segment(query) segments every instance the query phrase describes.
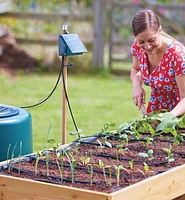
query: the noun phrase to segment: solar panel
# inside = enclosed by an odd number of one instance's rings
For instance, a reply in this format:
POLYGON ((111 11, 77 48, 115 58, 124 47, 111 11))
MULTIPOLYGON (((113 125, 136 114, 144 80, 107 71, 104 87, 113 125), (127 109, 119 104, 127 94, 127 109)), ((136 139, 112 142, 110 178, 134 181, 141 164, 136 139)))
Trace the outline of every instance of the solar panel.
POLYGON ((62 34, 60 35, 59 36, 59 55, 66 55, 64 56, 72 55, 76 55, 80 54, 88 52, 87 51, 87 50, 83 43, 81 41, 78 35, 76 34, 62 34))

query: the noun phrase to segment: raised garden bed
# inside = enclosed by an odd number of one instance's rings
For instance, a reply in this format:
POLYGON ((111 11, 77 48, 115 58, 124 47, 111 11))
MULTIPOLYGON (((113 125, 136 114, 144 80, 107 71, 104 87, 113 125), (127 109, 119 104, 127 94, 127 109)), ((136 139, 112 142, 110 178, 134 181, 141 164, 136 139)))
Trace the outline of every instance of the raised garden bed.
POLYGON ((15 159, 13 158, 1 163, 0 168, 1 173, 0 178, 0 192, 2 200, 11 199, 11 197, 16 197, 13 199, 31 199, 35 200, 60 199, 90 199, 110 199, 114 200, 121 199, 152 199, 158 200, 173 199, 185 194, 185 184, 184 180, 185 170, 185 166, 184 117, 177 119, 167 113, 164 115, 158 114, 149 118, 134 121, 120 125, 116 130, 111 131, 107 130, 114 124, 110 123, 105 124, 102 130, 93 136, 84 138, 78 133, 79 139, 75 140, 72 144, 61 147, 57 145, 53 139, 48 139, 48 143, 53 143, 53 149, 47 150, 15 159))

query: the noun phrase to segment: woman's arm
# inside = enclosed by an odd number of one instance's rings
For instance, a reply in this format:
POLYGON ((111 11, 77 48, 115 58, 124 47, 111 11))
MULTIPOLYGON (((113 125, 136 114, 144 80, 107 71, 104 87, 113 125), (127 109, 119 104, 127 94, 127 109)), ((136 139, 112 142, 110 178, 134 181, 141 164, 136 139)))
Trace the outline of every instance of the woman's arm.
POLYGON ((183 75, 176 76, 176 79, 179 90, 180 96, 181 101, 180 99, 180 101, 174 108, 171 112, 173 115, 177 117, 183 114, 185 114, 185 74, 183 75))
POLYGON ((133 89, 132 93, 134 102, 136 106, 137 106, 139 110, 141 109, 141 105, 145 103, 145 98, 146 94, 142 86, 142 81, 140 73, 138 70, 138 61, 134 56, 133 58, 133 62, 130 75, 130 78, 132 82, 133 89))

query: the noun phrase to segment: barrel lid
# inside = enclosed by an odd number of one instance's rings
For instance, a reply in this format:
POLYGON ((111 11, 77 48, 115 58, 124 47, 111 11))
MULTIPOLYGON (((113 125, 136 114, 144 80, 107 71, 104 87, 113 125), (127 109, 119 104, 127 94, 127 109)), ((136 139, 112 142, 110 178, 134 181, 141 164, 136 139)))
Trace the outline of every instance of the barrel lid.
POLYGON ((0 118, 2 118, 14 116, 19 114, 19 112, 18 108, 12 107, 13 106, 4 105, 0 104, 0 118))

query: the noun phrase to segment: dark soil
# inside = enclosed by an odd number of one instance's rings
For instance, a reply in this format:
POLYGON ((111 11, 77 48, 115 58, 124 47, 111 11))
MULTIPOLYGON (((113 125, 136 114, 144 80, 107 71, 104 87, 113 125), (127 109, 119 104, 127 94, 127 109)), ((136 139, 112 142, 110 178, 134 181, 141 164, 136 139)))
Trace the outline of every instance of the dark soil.
POLYGON ((107 137, 106 140, 100 137, 94 137, 88 138, 80 142, 74 142, 69 146, 72 150, 68 151, 65 147, 66 154, 65 152, 63 156, 62 150, 58 149, 47 151, 43 151, 39 158, 38 165, 36 168, 36 158, 38 158, 35 154, 28 156, 21 160, 21 162, 17 161, 10 165, 12 169, 8 170, 8 165, 1 166, 1 173, 13 176, 57 184, 97 191, 108 193, 111 193, 143 180, 164 172, 185 163, 185 142, 183 141, 179 144, 175 146, 172 136, 167 134, 155 137, 153 141, 149 145, 144 138, 148 135, 143 135, 142 139, 136 140, 130 138, 128 144, 122 140, 120 140, 118 135, 116 136, 107 137), (149 150, 153 150, 153 154, 147 158, 140 157, 138 153, 147 153, 149 150), (169 157, 163 148, 170 149, 171 146, 171 156, 174 160, 168 160, 169 157), (70 165, 74 167, 74 179, 73 181, 70 165), (116 172, 120 167, 120 177, 116 177, 116 172), (122 148, 116 148, 117 145, 123 145, 122 148), (133 168, 131 168, 131 162, 133 159, 133 168), (48 170, 46 163, 49 163, 48 170), (59 172, 61 169, 61 175, 59 172))

